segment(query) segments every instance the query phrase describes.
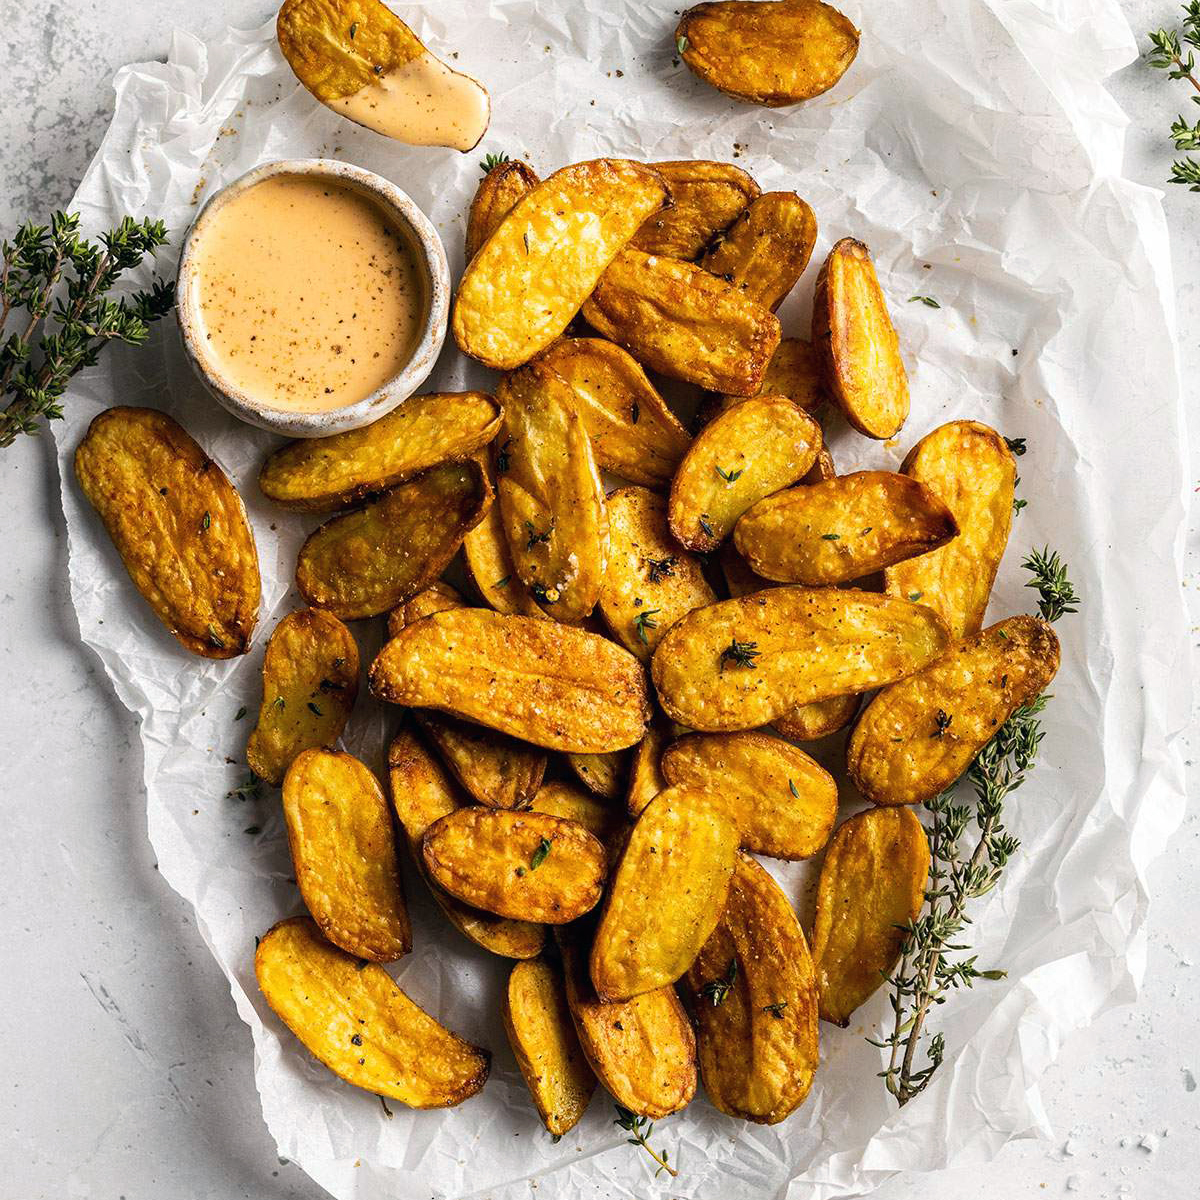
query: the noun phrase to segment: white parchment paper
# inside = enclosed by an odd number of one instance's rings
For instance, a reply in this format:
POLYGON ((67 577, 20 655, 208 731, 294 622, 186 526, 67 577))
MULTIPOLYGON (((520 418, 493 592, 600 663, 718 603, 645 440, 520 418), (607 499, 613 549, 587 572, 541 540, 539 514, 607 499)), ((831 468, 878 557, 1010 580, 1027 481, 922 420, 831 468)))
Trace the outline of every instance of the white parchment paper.
MULTIPOLYGON (((90 230, 128 213, 165 217, 176 241, 212 190, 269 158, 324 155, 360 163, 395 180, 431 215, 460 271, 464 214, 486 150, 526 156, 541 171, 594 155, 735 159, 767 188, 795 188, 813 204, 822 230, 813 264, 781 312, 786 333, 806 331, 814 273, 833 240, 851 233, 872 245, 912 375, 912 417, 896 444, 875 445, 827 421, 839 467, 895 466, 916 439, 947 419, 976 416, 1029 443, 1019 492, 1030 504, 1017 518, 991 610, 994 617, 1031 608, 1018 561, 1045 542, 1062 551, 1085 602, 1078 617, 1060 624, 1065 650, 1038 770, 1013 803, 1010 823, 1025 845, 971 928, 982 964, 1005 966, 1008 978, 956 997, 937 1014, 949 1060, 927 1093, 899 1113, 875 1077, 881 1057, 864 1039, 886 1012, 878 994, 848 1031, 822 1029, 822 1072, 805 1107, 771 1130, 723 1118, 701 1098, 655 1131, 682 1173, 655 1181, 598 1095, 580 1126, 556 1145, 540 1129, 503 1037, 497 1009, 507 965, 465 944, 409 878, 417 948, 397 969, 404 988, 451 1027, 496 1052, 486 1090, 454 1111, 384 1115, 378 1101, 335 1080, 284 1031, 257 994, 251 964, 255 935, 299 907, 275 793, 244 801, 226 795, 246 778, 242 749, 257 707, 262 647, 276 620, 296 604, 290 581, 298 543, 313 522, 271 509, 258 495, 253 474, 273 439, 226 416, 192 381, 173 329, 164 327, 145 349, 112 352, 71 390, 59 438, 72 589, 83 638, 100 656, 122 701, 141 716, 150 835, 164 876, 190 902, 256 1044, 256 1080, 278 1149, 339 1198, 517 1197, 628 1194, 821 1200, 864 1193, 895 1171, 986 1161, 1007 1139, 1046 1131, 1037 1083, 1067 1034, 1135 993, 1144 965, 1145 868, 1182 815, 1181 766, 1170 741, 1186 720, 1189 695, 1181 582, 1184 446, 1167 236, 1157 194, 1119 177, 1125 121, 1102 82, 1137 52, 1115 0, 908 0, 903 4, 841 2, 864 32, 860 57, 833 93, 795 110, 767 111, 722 98, 672 61, 675 8, 662 0, 441 0, 436 6, 396 5, 429 44, 490 86, 494 125, 476 154, 405 148, 350 125, 314 102, 283 65, 269 24, 207 44, 177 33, 167 62, 133 65, 118 73, 113 125, 75 200, 90 230), (70 457, 91 417, 113 403, 149 404, 173 412, 242 488, 263 561, 264 605, 254 650, 240 662, 206 663, 182 652, 137 596, 106 536, 75 486, 70 457), (933 295, 940 309, 906 301, 933 295)), ((348 744, 375 766, 395 715, 362 701, 348 744)), ((431 382, 441 388, 489 382, 448 348, 431 382)), ((804 912, 804 874, 771 864, 804 912)), ((375 621, 356 626, 367 662, 380 637, 375 621)))

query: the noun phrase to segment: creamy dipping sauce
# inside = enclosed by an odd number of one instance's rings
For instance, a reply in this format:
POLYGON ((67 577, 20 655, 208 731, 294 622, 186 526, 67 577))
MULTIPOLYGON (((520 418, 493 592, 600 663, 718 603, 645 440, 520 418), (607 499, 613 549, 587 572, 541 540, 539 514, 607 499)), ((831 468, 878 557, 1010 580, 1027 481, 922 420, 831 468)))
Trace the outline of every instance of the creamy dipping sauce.
POLYGON ((475 146, 486 131, 490 115, 490 103, 487 91, 474 79, 453 70, 426 51, 400 67, 380 76, 352 95, 328 101, 329 106, 353 121, 400 141, 417 145, 442 145, 465 151, 475 146))
POLYGON ((223 204, 204 225, 194 247, 193 293, 205 355, 221 378, 250 399, 271 407, 301 412, 327 412, 369 397, 406 365, 420 336, 428 302, 423 276, 407 237, 372 198, 326 177, 283 175, 267 178, 223 204))

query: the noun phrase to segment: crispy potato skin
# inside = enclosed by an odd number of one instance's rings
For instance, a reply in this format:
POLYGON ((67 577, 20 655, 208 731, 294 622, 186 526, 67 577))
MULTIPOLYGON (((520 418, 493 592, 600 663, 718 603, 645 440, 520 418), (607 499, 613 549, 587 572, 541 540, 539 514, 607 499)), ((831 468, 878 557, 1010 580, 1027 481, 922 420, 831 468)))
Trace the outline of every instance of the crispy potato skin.
POLYGON ((303 750, 332 746, 343 733, 358 692, 359 654, 353 635, 337 618, 321 610, 309 609, 289 613, 277 624, 268 643, 263 662, 263 696, 256 725, 247 743, 247 762, 254 774, 273 785, 279 785, 294 758, 303 750))
POLYGON ((422 840, 422 856, 428 873, 442 888, 465 903, 511 919, 563 925, 588 912, 600 899, 606 872, 606 853, 603 845, 578 822, 543 813, 465 808, 440 818, 427 829, 422 840), (540 853, 548 841, 549 852, 540 853), (542 860, 534 867, 535 854, 542 860))
POLYGON ((493 499, 483 466, 475 459, 437 466, 417 478, 396 487, 360 509, 331 519, 308 536, 299 553, 296 571, 297 588, 311 605, 330 611, 344 620, 359 619, 384 613, 420 592, 440 575, 459 548, 466 532, 480 521, 493 499))
POLYGON ((439 713, 416 712, 416 720, 458 781, 474 800, 489 807, 515 809, 527 806, 540 787, 547 763, 547 756, 515 739, 473 723, 439 713))
POLYGON ((546 1130, 559 1137, 579 1122, 596 1087, 596 1079, 580 1046, 567 1002, 564 982, 558 969, 543 959, 516 963, 508 979, 503 1010, 505 1028, 513 1052, 546 1130))
POLYGON ((411 731, 404 730, 389 746, 388 767, 392 802, 415 862, 429 886, 434 898, 452 924, 469 939, 492 953, 505 957, 524 959, 536 957, 545 945, 545 929, 543 925, 503 918, 462 903, 439 887, 427 874, 421 851, 421 844, 425 831, 438 819, 461 808, 465 801, 456 791, 443 770, 411 731))
POLYGON ((325 438, 307 438, 290 442, 268 456, 259 473, 259 485, 264 495, 287 508, 313 512, 329 512, 355 505, 442 463, 465 459, 491 441, 500 428, 501 410, 493 396, 480 392, 430 394, 411 398, 395 410, 367 426, 325 438))
POLYGON ((74 456, 74 468, 80 487, 101 518, 133 582, 157 616, 186 650, 207 658, 224 659, 246 654, 257 619, 261 593, 258 559, 253 537, 240 496, 221 469, 171 417, 155 410, 120 406, 105 410, 92 421, 74 456))
POLYGON ((795 192, 770 192, 760 196, 749 205, 723 236, 699 261, 702 267, 737 287, 744 295, 772 311, 776 310, 797 282, 807 266, 817 239, 817 223, 812 208, 795 192))
POLYGON ((690 436, 656 391, 635 359, 619 346, 598 338, 563 338, 550 347, 539 360, 570 388, 576 409, 585 425, 598 466, 633 482, 654 488, 669 482, 690 441, 690 436))
POLYGON ((467 606, 460 593, 451 585, 442 580, 438 580, 410 599, 397 606, 388 613, 386 626, 388 638, 395 637, 405 628, 419 620, 434 613, 467 606))
POLYGON ((348 1083, 415 1108, 451 1107, 460 1103, 482 1089, 490 1070, 490 1053, 459 1038, 426 1013, 401 990, 381 966, 363 963, 327 942, 309 917, 294 917, 277 923, 261 938, 254 958, 258 984, 268 1004, 311 1054, 348 1083))
POLYGON ((959 531, 953 514, 931 489, 905 475, 882 471, 861 471, 818 483, 795 487, 765 498, 741 516, 734 531, 734 545, 755 573, 773 581, 818 586, 849 582, 947 544, 959 531))
POLYGON ((818 277, 812 319, 812 341, 821 355, 826 383, 850 423, 865 436, 881 440, 894 436, 902 427, 909 413, 909 387, 898 339, 867 246, 848 237, 834 244, 818 277))
POLYGON ((713 240, 727 229, 762 192, 749 173, 731 164, 706 160, 684 160, 653 163, 654 167, 667 181, 671 194, 671 206, 648 218, 629 244, 636 250, 683 260, 695 260, 713 240))
MULTIPOLYGON (((828 400, 820 356, 811 342, 798 338, 783 338, 767 366, 758 394, 763 395, 783 396, 807 411, 814 412, 828 400)), ((719 398, 719 411, 740 402, 745 396, 725 395, 719 398)))
POLYGON ((880 692, 864 709, 847 746, 847 770, 864 797, 880 805, 918 804, 932 798, 955 782, 1017 707, 1035 699, 1053 680, 1061 660, 1058 639, 1049 623, 1032 616, 1017 616, 1000 622, 951 646, 944 654, 922 670, 880 692), (939 728, 942 713, 950 722, 939 728))
POLYGON ((405 630, 385 646, 370 668, 372 694, 391 703, 440 709, 547 748, 571 752, 598 753, 627 748, 641 740, 650 712, 644 671, 638 660, 606 639, 582 630, 541 621, 473 609, 435 614, 405 630))
POLYGON ((590 974, 597 995, 604 1000, 625 1000, 674 982, 683 975, 719 919, 729 887, 738 845, 738 827, 717 801, 702 792, 675 787, 659 794, 642 812, 629 837, 612 878, 591 949, 590 974))
POLYGON ((699 561, 679 548, 668 529, 666 500, 645 488, 633 487, 616 490, 607 499, 610 532, 609 561, 599 601, 601 615, 621 644, 632 653, 648 663, 656 645, 673 623, 689 612, 715 602, 715 595, 704 577, 699 561))
POLYGON ((726 0, 699 4, 685 11, 676 30, 676 40, 687 39, 682 58, 692 71, 710 85, 731 96, 768 107, 780 107, 811 99, 829 90, 840 80, 857 55, 859 36, 857 29, 838 10, 817 0, 789 0, 785 3, 726 0))
POLYGON ((631 755, 624 751, 601 754, 583 754, 569 753, 564 756, 569 767, 579 780, 590 792, 610 800, 616 800, 623 795, 631 755))
POLYGON ((548 619, 531 592, 517 575, 510 555, 499 505, 492 504, 477 525, 466 534, 462 545, 468 574, 485 603, 500 613, 548 619))
POLYGON ((480 182, 469 210, 465 241, 465 255, 468 263, 516 204, 540 183, 538 175, 524 162, 517 160, 507 160, 490 169, 480 182))
POLYGON ((673 987, 663 987, 622 1002, 607 1003, 598 999, 588 977, 585 957, 574 944, 563 947, 568 1003, 583 1050, 596 1076, 618 1104, 641 1116, 658 1119, 686 1107, 696 1092, 696 1045, 692 1027, 673 987))
POLYGON ((636 818, 654 798, 668 786, 661 769, 660 760, 667 741, 667 731, 657 722, 652 722, 647 728, 644 738, 635 749, 630 772, 630 780, 626 800, 629 814, 636 818))
POLYGON ((846 1027, 854 1010, 873 994, 896 963, 904 937, 903 927, 921 913, 930 862, 928 835, 908 808, 876 809, 861 812, 840 825, 831 839, 818 881, 812 952, 816 969, 821 1019, 846 1027))
POLYGON ((386 799, 372 772, 352 755, 320 749, 304 750, 292 763, 284 780, 282 802, 297 882, 306 905, 325 937, 347 953, 376 962, 390 962, 411 951, 411 931, 397 859, 392 825, 386 799))
POLYGON ((497 444, 497 494, 509 553, 519 578, 536 596, 541 592, 544 612, 556 620, 574 624, 593 611, 604 579, 609 534, 604 491, 586 428, 573 403, 573 393, 556 373, 539 360, 505 377, 498 389, 506 411, 497 444))
POLYGON ((697 551, 713 551, 732 530, 739 517, 760 500, 802 478, 810 468, 822 443, 821 427, 802 408, 783 397, 754 397, 733 406, 711 421, 694 440, 675 475, 670 492, 669 519, 671 532, 682 545, 697 551))
POLYGON ((583 316, 600 334, 628 350, 643 366, 714 391, 754 395, 782 335, 778 319, 770 311, 746 297, 736 288, 694 264, 628 249, 616 256, 583 306, 583 316))
POLYGON ((567 782, 552 781, 542 785, 531 803, 531 810, 569 820, 581 825, 607 848, 624 824, 624 814, 622 810, 567 782))
POLYGON ((969 420, 944 424, 920 440, 906 456, 901 472, 926 485, 944 501, 955 516, 960 532, 953 542, 937 550, 892 567, 885 572, 885 590, 891 594, 918 599, 940 613, 956 638, 976 633, 981 628, 995 577, 1009 537, 1016 475, 1015 460, 1003 437, 987 425, 969 420))
POLYGON ((664 178, 648 166, 618 159, 599 159, 563 167, 519 200, 470 261, 459 285, 451 323, 460 350, 496 370, 511 370, 528 361, 559 337, 616 255, 651 214, 668 204, 670 194, 664 178))
POLYGON ((701 1078, 710 1101, 723 1113, 762 1124, 777 1124, 799 1107, 809 1092, 819 1062, 816 974, 803 932, 788 899, 766 870, 744 851, 739 855, 723 916, 687 973, 686 985, 693 997, 701 1078), (730 974, 730 962, 737 963, 733 981, 719 1006, 701 991, 712 980, 723 980, 730 974))
POLYGON ((826 844, 836 819, 838 795, 835 779, 807 754, 786 742, 756 731, 726 734, 690 734, 668 745, 662 757, 662 774, 671 786, 707 793, 733 819, 739 830, 740 844, 744 849, 782 859, 799 860, 815 854, 826 844))
POLYGON ((669 717, 697 731, 718 732, 751 729, 773 722, 799 704, 872 690, 919 670, 944 650, 949 640, 944 623, 930 608, 854 589, 814 589, 778 587, 714 605, 684 617, 668 633, 655 652, 651 670, 661 705, 669 717), (751 643, 757 655, 750 667, 727 655, 735 640, 742 646, 751 643))

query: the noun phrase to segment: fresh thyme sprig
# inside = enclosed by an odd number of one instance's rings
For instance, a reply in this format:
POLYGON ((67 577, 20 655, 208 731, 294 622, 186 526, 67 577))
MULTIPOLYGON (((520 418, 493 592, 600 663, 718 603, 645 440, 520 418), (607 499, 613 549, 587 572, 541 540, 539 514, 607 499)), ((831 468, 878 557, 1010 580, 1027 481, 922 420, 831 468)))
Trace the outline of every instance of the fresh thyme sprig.
POLYGON ((738 972, 738 964, 736 958, 730 958, 724 975, 709 981, 700 988, 698 994, 708 1000, 713 1007, 721 1006, 736 981, 738 972))
MULTIPOLYGON (((1146 56, 1151 66, 1167 71, 1170 80, 1187 80, 1198 94, 1191 97, 1193 102, 1200 105, 1200 79, 1196 72, 1195 50, 1200 48, 1200 0, 1193 0, 1183 6, 1184 17, 1179 30, 1160 29, 1149 34, 1151 47, 1146 56)), ((1172 125, 1170 135, 1176 149, 1180 151, 1200 150, 1200 120, 1192 126, 1181 114, 1172 125)), ((1184 157, 1173 162, 1169 182, 1186 186, 1192 191, 1200 193, 1200 160, 1184 157)))
POLYGON ((626 1139, 628 1144, 639 1146, 658 1164, 655 1173, 656 1179, 664 1170, 672 1177, 678 1176, 678 1171, 669 1165, 667 1149, 658 1154, 648 1143, 653 1131, 653 1123, 647 1118, 641 1117, 620 1105, 616 1105, 617 1119, 613 1122, 622 1129, 628 1131, 631 1136, 626 1139))
POLYGON ((485 175, 498 166, 511 160, 509 156, 505 151, 498 153, 488 153, 478 165, 481 172, 485 175))
POLYGON ((167 241, 163 222, 128 218, 94 242, 80 236, 78 215, 55 212, 49 226, 21 225, 12 242, 0 242, 0 425, 0 447, 10 446, 20 434, 36 434, 40 419, 62 419, 61 398, 72 376, 95 363, 101 349, 111 340, 136 345, 145 341, 151 324, 170 310, 174 303, 174 282, 155 279, 150 289, 116 301, 108 297, 120 277, 167 241), (47 318, 58 327, 52 332, 43 332, 47 318), (10 317, 16 327, 7 333, 10 317))
POLYGON ((646 609, 640 612, 634 617, 633 624, 642 644, 648 644, 646 630, 658 628, 658 624, 654 617, 660 613, 662 609, 646 609))
MULTIPOLYGON (((945 1035, 936 1032, 927 1042, 923 1064, 917 1058, 928 1014, 956 988, 971 987, 977 979, 1003 979, 1005 971, 979 969, 976 955, 963 956, 968 947, 959 939, 970 922, 968 903, 991 892, 1020 843, 1003 826, 1004 802, 1024 782, 1033 767, 1043 734, 1039 718, 1050 697, 1043 695, 1016 710, 980 752, 965 775, 975 794, 975 805, 957 802, 953 787, 927 803, 931 864, 923 912, 907 924, 899 962, 890 977, 892 1018, 890 1029, 880 1039, 867 1039, 890 1053, 886 1068, 878 1074, 901 1106, 922 1092, 945 1058, 945 1035), (978 832, 973 847, 963 844, 972 823, 978 832)), ((1028 585, 1039 590, 1039 610, 1049 621, 1074 612, 1079 601, 1058 555, 1046 549, 1031 554, 1023 565, 1034 575, 1028 585)))
POLYGON ((730 663, 750 669, 756 669, 756 659, 761 653, 757 647, 757 643, 752 641, 740 641, 734 637, 729 646, 722 650, 719 660, 721 674, 725 669, 726 665, 730 663))

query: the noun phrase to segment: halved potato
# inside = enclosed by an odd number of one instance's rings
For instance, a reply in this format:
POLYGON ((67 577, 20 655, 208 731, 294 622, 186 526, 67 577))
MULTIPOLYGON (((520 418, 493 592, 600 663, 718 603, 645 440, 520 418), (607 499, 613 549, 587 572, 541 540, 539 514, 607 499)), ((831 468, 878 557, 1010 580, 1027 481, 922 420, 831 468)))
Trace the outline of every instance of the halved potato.
POLYGON ((1059 642, 1051 626, 1035 616, 1017 616, 1000 622, 955 644, 926 668, 880 692, 864 709, 847 746, 847 770, 864 797, 882 805, 923 803, 951 786, 1018 707, 1031 702, 1046 688, 1056 674, 1060 659, 1059 642))
POLYGON ((589 791, 610 800, 618 799, 623 795, 625 788, 625 778, 628 772, 630 756, 628 752, 622 751, 602 754, 587 754, 569 753, 565 755, 568 766, 589 791))
POLYGON ((498 500, 509 552, 519 579, 531 590, 548 616, 567 623, 575 623, 590 614, 598 598, 605 572, 608 538, 604 491, 584 423, 575 409, 571 389, 541 360, 505 376, 498 389, 505 411, 495 462, 498 500))
POLYGON ((447 892, 470 905, 511 919, 564 925, 591 910, 600 899, 607 867, 607 856, 603 845, 578 822, 539 812, 465 808, 442 817, 427 829, 422 840, 423 861, 431 877, 447 892))
POLYGON ((748 173, 732 164, 705 160, 685 160, 652 163, 667 182, 671 193, 671 206, 648 218, 630 243, 635 249, 676 259, 695 260, 715 238, 730 226, 752 201, 760 195, 760 188, 748 173))
POLYGON ((572 391, 575 407, 588 433, 598 466, 637 483, 653 487, 668 483, 687 448, 690 436, 646 377, 640 365, 621 347, 597 338, 561 338, 538 360, 561 378, 572 391))
MULTIPOLYGON (((820 407, 828 398, 819 355, 811 342, 798 338, 782 338, 765 371, 758 394, 784 396, 810 413, 820 407)), ((720 398, 720 408, 728 408, 746 397, 726 394, 720 398)))
POLYGON ((419 477, 394 488, 361 509, 331 519, 308 536, 299 553, 296 571, 297 588, 308 602, 347 621, 381 614, 419 593, 439 576, 457 551, 467 531, 481 520, 493 498, 482 466, 475 458, 435 467, 419 477))
POLYGON ((904 475, 883 471, 859 471, 823 482, 791 488, 761 500, 739 518, 734 534, 734 544, 755 573, 774 581, 820 586, 852 581, 947 544, 959 531, 952 513, 930 488, 904 475))
POLYGON ((438 904, 452 924, 469 939, 488 951, 504 957, 527 959, 540 954, 545 941, 545 927, 539 924, 503 918, 465 904, 443 890, 430 878, 425 868, 421 848, 423 834, 436 820, 463 807, 467 801, 458 793, 442 768, 411 731, 404 730, 391 742, 388 754, 391 799, 414 860, 438 904))
POLYGON ((782 0, 778 2, 746 2, 742 0, 723 0, 715 3, 702 3, 685 10, 675 32, 684 62, 699 78, 733 97, 769 107, 786 106, 816 97, 835 86, 858 54, 859 32, 838 10, 817 0, 782 0))
POLYGON ((744 295, 772 311, 777 309, 807 267, 817 236, 817 222, 811 207, 795 192, 769 192, 760 196, 749 205, 723 236, 699 261, 702 267, 737 287, 744 295))
POLYGON ((875 809, 863 811, 840 825, 829 844, 818 882, 812 951, 817 977, 821 1018, 844 1027, 851 1015, 883 982, 898 960, 909 923, 917 918, 923 905, 930 862, 929 840, 921 824, 908 808, 875 809))
POLYGON ((671 487, 669 514, 670 530, 681 544, 698 551, 712 551, 730 533, 739 517, 757 502, 803 477, 812 465, 823 440, 819 425, 801 408, 784 397, 753 397, 729 408, 710 422, 693 442, 678 469, 671 487))
POLYGON ((951 509, 959 527, 959 535, 947 545, 885 571, 885 590, 891 594, 918 600, 939 612, 956 638, 974 634, 981 628, 998 567, 1006 546, 1011 526, 1016 475, 1015 460, 1003 437, 989 426, 974 421, 956 421, 940 426, 917 443, 903 461, 902 472, 930 488, 951 509))
POLYGON ((387 614, 387 638, 396 637, 403 629, 421 619, 434 613, 467 606, 460 593, 451 585, 440 579, 413 597, 399 605, 387 614))
POLYGON ((439 709, 547 748, 571 752, 598 753, 622 749, 640 742, 650 712, 644 671, 637 659, 602 636, 556 623, 492 613, 478 608, 439 613, 416 623, 385 645, 370 669, 372 694, 391 703, 439 709))
POLYGON ((545 614, 531 592, 517 575, 510 555, 499 505, 492 504, 477 525, 466 534, 463 543, 464 558, 469 576, 485 602, 498 612, 543 618, 545 614))
POLYGON ((258 616, 261 588, 257 552, 241 498, 219 466, 207 456, 181 426, 165 413, 149 409, 117 406, 103 411, 92 421, 74 456, 74 469, 80 487, 101 518, 131 578, 155 614, 186 650, 208 658, 225 659, 246 653, 258 616))
POLYGON ((314 748, 299 754, 288 769, 283 786, 283 808, 297 883, 306 906, 327 939, 348 953, 371 961, 390 962, 411 951, 412 941, 388 804, 373 773, 353 755, 314 748))
POLYGON ((696 1046, 692 1027, 673 987, 665 986, 622 1002, 603 1002, 596 996, 587 973, 586 957, 573 942, 563 947, 568 1003, 583 1050, 595 1074, 617 1104, 640 1116, 658 1119, 686 1107, 696 1092, 696 1046))
POLYGON ((867 245, 848 237, 834 244, 818 277, 812 320, 812 341, 822 357, 825 381, 850 423, 863 435, 882 440, 893 436, 900 431, 909 413, 909 386, 897 338, 867 245))
POLYGON ((565 987, 560 971, 544 959, 516 963, 508 979, 503 1012, 504 1024, 513 1053, 546 1129, 558 1138, 578 1124, 596 1087, 596 1079, 581 1048, 567 1001, 565 987))
POLYGON ((510 370, 526 362, 560 336, 609 265, 644 221, 670 201, 665 179, 648 166, 618 159, 598 159, 561 168, 517 202, 469 263, 459 285, 451 321, 458 348, 495 370, 510 370))
POLYGON ((345 625, 329 613, 310 609, 288 613, 276 626, 267 645, 263 666, 263 693, 257 723, 247 743, 247 763, 256 776, 272 784, 280 785, 291 762, 302 750, 332 746, 343 733, 358 691, 359 653, 354 639, 345 625))
POLYGON ((688 612, 715 602, 715 597, 698 560, 678 547, 667 525, 667 500, 644 488, 630 487, 614 491, 607 499, 610 534, 609 561, 599 601, 601 615, 620 643, 640 658, 648 662, 654 649, 670 626, 688 612))
POLYGON ((449 146, 466 152, 477 144, 486 130, 491 106, 486 90, 472 78, 454 70, 430 53, 407 25, 379 0, 285 0, 279 11, 276 27, 279 46, 297 78, 317 99, 345 117, 385 135, 412 144, 449 146))
POLYGON ((789 900, 766 870, 745 852, 740 853, 722 918, 687 972, 687 986, 693 997, 701 1077, 710 1100, 723 1113, 763 1124, 776 1124, 794 1111, 807 1097, 819 1062, 816 974, 804 935, 789 900))
POLYGON ((719 919, 729 887, 738 846, 738 828, 719 802, 706 794, 686 788, 672 788, 659 794, 642 812, 628 838, 612 879, 590 952, 590 975, 598 997, 607 1000, 624 1000, 674 982, 683 975, 719 919))
POLYGON ((573 821, 581 825, 607 848, 624 823, 624 811, 569 783, 553 781, 542 785, 531 803, 531 810, 573 821))
POLYGON ((757 731, 726 734, 690 734, 670 744, 662 755, 662 773, 671 786, 708 793, 737 824, 742 848, 781 859, 802 859, 817 853, 827 842, 837 814, 838 795, 835 780, 813 758, 788 743, 757 731))
POLYGON ((547 762, 546 754, 511 737, 455 717, 418 710, 413 715, 457 780, 478 803, 491 807, 513 809, 526 807, 541 785, 547 762))
POLYGON ((687 615, 668 632, 655 653, 651 670, 660 701, 668 716, 698 731, 716 732, 749 729, 773 722, 799 704, 871 690, 913 673, 933 660, 949 643, 945 625, 931 609, 905 601, 851 589, 815 589, 779 587, 717 604, 687 615))
POLYGON ((468 263, 516 204, 540 183, 538 175, 524 161, 505 159, 488 170, 479 184, 469 210, 465 240, 465 256, 468 263))
POLYGON ((628 249, 616 256, 583 306, 583 316, 599 333, 627 349, 643 366, 715 391, 752 395, 759 390, 765 369, 782 336, 778 320, 769 310, 742 295, 739 290, 694 264, 628 249))
POLYGON ((667 731, 656 720, 648 726, 643 740, 639 743, 634 752, 627 795, 627 808, 630 815, 637 817, 654 798, 668 786, 660 765, 661 756, 668 739, 667 731))
POLYGON ((271 1008, 312 1055, 347 1083, 418 1109, 455 1106, 482 1089, 490 1070, 490 1053, 457 1037, 410 999, 381 967, 345 953, 324 939, 311 919, 301 916, 278 922, 260 939, 255 956, 255 970, 260 990, 271 1008))

